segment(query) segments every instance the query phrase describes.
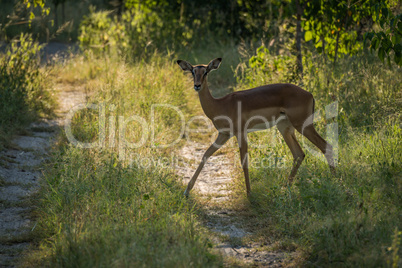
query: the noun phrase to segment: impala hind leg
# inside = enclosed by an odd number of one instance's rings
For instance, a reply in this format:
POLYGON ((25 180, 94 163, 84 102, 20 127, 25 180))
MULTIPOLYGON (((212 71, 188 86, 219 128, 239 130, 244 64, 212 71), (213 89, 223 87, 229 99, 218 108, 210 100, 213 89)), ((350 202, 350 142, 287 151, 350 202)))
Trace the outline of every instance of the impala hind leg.
POLYGON ((283 122, 277 125, 277 126, 284 139, 290 150, 294 159, 293 164, 293 166, 290 174, 288 178, 290 184, 293 180, 301 164, 305 157, 305 155, 301 147, 296 138, 294 131, 294 127, 292 126, 291 125, 289 121, 281 121, 283 122))
POLYGON ((249 196, 251 191, 249 179, 248 160, 248 149, 247 134, 240 134, 241 137, 237 137, 240 151, 240 155, 241 163, 243 170, 245 178, 246 190, 247 196, 249 196))
POLYGON ((207 161, 210 156, 220 148, 229 140, 231 136, 226 134, 220 133, 219 133, 217 138, 215 142, 206 150, 198 167, 193 176, 188 184, 186 189, 184 193, 184 195, 188 197, 189 193, 193 187, 203 167, 207 161))
POLYGON ((331 145, 318 134, 313 125, 309 125, 300 131, 302 135, 303 135, 309 139, 314 145, 318 147, 325 156, 329 165, 330 169, 333 174, 335 174, 335 168, 333 156, 333 149, 331 145))

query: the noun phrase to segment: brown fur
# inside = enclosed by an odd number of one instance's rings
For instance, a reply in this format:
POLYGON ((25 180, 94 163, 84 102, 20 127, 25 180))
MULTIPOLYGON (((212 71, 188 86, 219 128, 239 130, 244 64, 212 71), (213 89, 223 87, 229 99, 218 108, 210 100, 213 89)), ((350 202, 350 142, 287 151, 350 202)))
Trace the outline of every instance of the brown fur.
POLYGON ((213 59, 208 65, 199 65, 193 66, 185 61, 176 61, 183 70, 192 72, 194 79, 194 87, 198 92, 202 107, 207 117, 211 119, 219 134, 216 141, 206 151, 200 164, 188 185, 184 195, 188 195, 207 159, 233 136, 236 136, 239 144, 241 161, 245 177, 247 194, 251 193, 250 188, 248 170, 248 155, 247 130, 266 122, 275 122, 294 158, 293 168, 289 176, 290 183, 295 176, 299 167, 304 159, 305 155, 294 134, 294 128, 305 136, 325 154, 331 170, 335 170, 332 153, 332 146, 323 139, 316 131, 312 123, 314 108, 314 99, 312 94, 293 84, 271 84, 247 90, 232 93, 217 99, 213 98, 208 88, 207 75, 212 70, 219 68, 221 58, 213 59))

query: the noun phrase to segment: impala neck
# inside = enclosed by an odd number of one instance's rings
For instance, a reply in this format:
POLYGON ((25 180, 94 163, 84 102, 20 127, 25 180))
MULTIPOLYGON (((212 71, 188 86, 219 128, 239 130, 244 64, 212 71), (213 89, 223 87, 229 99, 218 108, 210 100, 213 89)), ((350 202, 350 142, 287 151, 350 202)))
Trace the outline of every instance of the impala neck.
POLYGON ((218 110, 216 109, 218 108, 217 101, 212 95, 208 87, 207 77, 205 77, 200 89, 199 94, 200 102, 204 112, 206 116, 212 120, 217 114, 218 110))

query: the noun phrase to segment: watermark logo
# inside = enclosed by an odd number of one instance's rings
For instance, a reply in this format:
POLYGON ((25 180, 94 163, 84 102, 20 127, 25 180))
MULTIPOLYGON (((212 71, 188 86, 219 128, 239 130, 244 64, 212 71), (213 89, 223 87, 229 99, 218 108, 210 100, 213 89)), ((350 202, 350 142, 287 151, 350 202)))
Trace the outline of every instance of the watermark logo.
MULTIPOLYGON (((205 116, 194 116, 187 119, 179 107, 168 104, 154 104, 150 106, 148 117, 136 115, 125 116, 116 114, 116 108, 115 104, 98 103, 100 104, 79 104, 72 108, 67 115, 65 121, 65 132, 68 140, 73 146, 84 149, 97 148, 118 148, 119 161, 127 161, 133 164, 146 167, 150 165, 164 167, 174 166, 178 161, 175 157, 159 159, 143 159, 135 154, 136 149, 147 146, 153 149, 163 149, 176 146, 184 139, 186 143, 191 143, 191 133, 212 133, 215 128, 210 119, 205 116), (98 114, 98 138, 92 142, 79 141, 73 134, 73 120, 76 115, 87 110, 91 110, 98 114), (161 132, 160 127, 161 114, 167 113, 177 118, 179 122, 173 140, 161 142, 155 137, 161 132), (134 142, 126 137, 128 127, 134 125, 139 135, 134 142)), ((223 121, 228 128, 219 131, 225 131, 231 136, 247 135, 247 133, 270 128, 276 125, 280 126, 281 122, 286 122, 286 116, 282 115, 277 118, 268 119, 258 115, 250 118, 244 124, 246 131, 237 134, 241 121, 235 122, 229 117, 225 115, 214 117, 214 121, 223 121)), ((326 131, 324 139, 332 146, 331 150, 334 160, 333 166, 337 164, 339 142, 337 117, 338 113, 338 102, 333 102, 325 107, 326 131)), ((250 159, 250 166, 255 168, 284 167, 285 163, 282 156, 274 156, 267 152, 268 156, 257 159, 250 159)), ((303 148, 315 157, 325 161, 324 155, 317 147, 309 145, 302 134, 300 141, 303 148)), ((321 111, 316 111, 303 124, 303 129, 317 121, 322 120, 321 111)), ((249 142, 249 148, 267 149, 272 145, 265 143, 255 143, 249 142)), ((216 135, 211 135, 210 145, 214 142, 216 135)), ((241 113, 241 103, 238 103, 238 113, 241 113)))

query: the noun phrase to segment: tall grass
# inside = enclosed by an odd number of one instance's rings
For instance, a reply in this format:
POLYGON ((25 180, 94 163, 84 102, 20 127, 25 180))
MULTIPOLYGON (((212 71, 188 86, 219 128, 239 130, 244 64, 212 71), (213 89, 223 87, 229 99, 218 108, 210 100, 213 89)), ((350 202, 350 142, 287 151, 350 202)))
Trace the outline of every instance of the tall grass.
POLYGON ((40 265, 71 267, 116 266, 159 267, 216 266, 220 260, 209 252, 210 243, 194 215, 194 205, 182 197, 182 189, 170 173, 149 168, 148 169, 137 166, 125 167, 118 162, 118 156, 108 152, 83 151, 77 148, 67 147, 63 153, 56 156, 53 168, 46 174, 46 182, 41 193, 41 219, 38 223, 39 230, 52 239, 44 242, 42 252, 47 257, 40 259, 40 265))
MULTIPOLYGON (((255 165, 251 168, 252 192, 250 199, 240 198, 244 193, 243 180, 238 181, 234 200, 241 200, 236 205, 249 209, 249 217, 255 217, 256 221, 248 225, 257 233, 256 238, 271 244, 274 240, 274 249, 299 250, 303 256, 296 265, 319 266, 368 267, 383 267, 393 262, 390 248, 396 238, 394 234, 396 228, 401 230, 402 186, 402 134, 400 122, 401 84, 401 69, 380 64, 367 54, 362 56, 344 59, 334 68, 332 64, 323 62, 318 58, 308 58, 305 70, 304 88, 315 95, 316 103, 316 110, 321 112, 321 119, 317 118, 316 126, 325 138, 327 125, 337 123, 339 134, 339 159, 336 176, 331 176, 325 159, 314 157, 306 148, 315 148, 298 134, 298 138, 307 154, 293 185, 287 185, 287 177, 290 173, 293 159, 282 138, 275 129, 250 135, 251 143, 266 146, 251 149, 250 160, 277 157, 280 164, 264 165, 255 165), (338 114, 325 118, 325 106, 338 101, 338 114)), ((274 82, 287 82, 285 75, 278 72, 279 81, 274 82)), ((402 254, 400 248, 393 248, 394 255, 402 254)), ((240 86, 247 87, 247 83, 240 86)))
POLYGON ((0 149, 9 142, 12 135, 19 130, 23 129, 26 125, 35 120, 40 116, 47 116, 51 115, 55 104, 50 91, 48 90, 47 71, 40 67, 40 50, 41 46, 36 42, 35 43, 30 35, 21 34, 19 38, 7 48, 6 54, 0 54, 0 149))

